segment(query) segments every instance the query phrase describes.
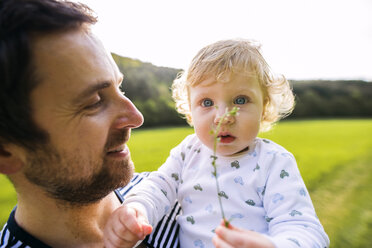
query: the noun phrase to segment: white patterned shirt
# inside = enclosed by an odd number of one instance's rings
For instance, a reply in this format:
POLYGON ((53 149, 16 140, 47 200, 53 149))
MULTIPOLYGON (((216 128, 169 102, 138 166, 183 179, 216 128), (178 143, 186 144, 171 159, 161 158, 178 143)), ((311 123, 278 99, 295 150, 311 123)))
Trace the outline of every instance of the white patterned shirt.
MULTIPOLYGON (((256 138, 253 147, 243 154, 229 157, 217 156, 217 175, 220 188, 219 194, 221 198, 226 219, 231 219, 231 224, 237 227, 258 232, 265 235, 279 248, 303 247, 320 248, 328 247, 329 239, 317 217, 309 195, 298 169, 296 162, 292 154, 274 142, 264 139, 256 138)), ((213 151, 202 144, 195 134, 185 138, 177 147, 173 148, 166 162, 155 172, 136 186, 126 198, 124 204, 136 204, 141 203, 145 208, 150 222, 153 226, 170 210, 177 200, 181 205, 183 213, 177 217, 177 221, 180 225, 179 235, 181 247, 194 247, 205 248, 214 247, 212 243, 215 228, 219 225, 222 218, 217 195, 216 182, 213 172, 212 159, 213 151)))

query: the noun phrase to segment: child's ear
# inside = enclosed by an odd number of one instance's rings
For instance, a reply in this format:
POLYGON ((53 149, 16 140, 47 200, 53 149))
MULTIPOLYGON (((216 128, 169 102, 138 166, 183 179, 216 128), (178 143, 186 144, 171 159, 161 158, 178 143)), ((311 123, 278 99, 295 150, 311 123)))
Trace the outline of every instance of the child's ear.
POLYGON ((22 168, 24 164, 21 159, 17 155, 15 151, 14 152, 12 148, 0 144, 0 173, 5 174, 13 174, 19 172, 22 168))
POLYGON ((269 98, 267 97, 265 97, 263 101, 263 107, 261 115, 261 119, 264 120, 266 118, 267 106, 269 103, 269 98))

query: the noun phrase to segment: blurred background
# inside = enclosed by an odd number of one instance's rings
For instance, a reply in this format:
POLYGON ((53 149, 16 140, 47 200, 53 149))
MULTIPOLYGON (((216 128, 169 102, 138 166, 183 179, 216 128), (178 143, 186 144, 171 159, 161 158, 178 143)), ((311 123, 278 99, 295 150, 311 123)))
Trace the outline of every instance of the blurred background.
MULTIPOLYGON (((170 87, 177 74, 185 68, 199 49, 208 44, 222 39, 237 38, 253 39, 262 45, 262 52, 273 71, 287 77, 296 95, 296 106, 293 114, 275 126, 273 130, 259 136, 271 139, 285 147, 295 155, 302 175, 309 190, 319 217, 331 239, 331 247, 372 247, 372 160, 372 0, 341 1, 331 0, 231 0, 227 1, 217 0, 133 0, 81 0, 97 13, 99 21, 94 29, 113 56, 124 76, 124 91, 144 115, 145 122, 142 128, 133 131, 130 147, 137 171, 154 171, 166 158, 170 149, 193 131, 176 111, 170 93, 170 87)), ((16 195, 6 177, 0 175, 0 226, 5 223, 10 212, 16 203, 16 195)))

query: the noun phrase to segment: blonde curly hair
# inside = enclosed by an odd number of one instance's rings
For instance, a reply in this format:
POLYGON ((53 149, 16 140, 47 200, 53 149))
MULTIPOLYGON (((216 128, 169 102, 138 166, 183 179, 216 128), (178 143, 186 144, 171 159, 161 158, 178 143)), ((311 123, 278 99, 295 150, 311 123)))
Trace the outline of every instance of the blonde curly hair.
POLYGON ((217 82, 236 73, 243 73, 249 76, 255 75, 259 82, 264 95, 263 114, 260 127, 260 131, 268 131, 276 121, 289 115, 292 111, 294 107, 294 96, 288 82, 284 76, 275 76, 260 52, 260 45, 251 40, 237 39, 222 40, 209 45, 201 49, 193 59, 187 71, 180 73, 174 81, 172 87, 172 96, 175 101, 177 111, 185 116, 188 123, 192 126, 192 119, 189 101, 189 88, 197 85, 210 77, 215 77, 217 82))

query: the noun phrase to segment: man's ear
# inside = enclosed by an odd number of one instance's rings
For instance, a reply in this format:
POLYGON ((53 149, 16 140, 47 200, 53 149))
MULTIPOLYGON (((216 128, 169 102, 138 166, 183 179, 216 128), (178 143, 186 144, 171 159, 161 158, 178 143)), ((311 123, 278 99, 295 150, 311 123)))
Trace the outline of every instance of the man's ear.
POLYGON ((9 147, 0 144, 0 173, 5 174, 13 174, 19 172, 22 168, 24 164, 21 159, 16 153, 14 150, 9 147))

